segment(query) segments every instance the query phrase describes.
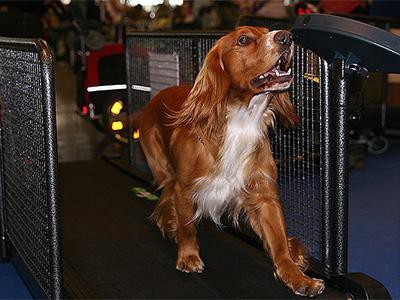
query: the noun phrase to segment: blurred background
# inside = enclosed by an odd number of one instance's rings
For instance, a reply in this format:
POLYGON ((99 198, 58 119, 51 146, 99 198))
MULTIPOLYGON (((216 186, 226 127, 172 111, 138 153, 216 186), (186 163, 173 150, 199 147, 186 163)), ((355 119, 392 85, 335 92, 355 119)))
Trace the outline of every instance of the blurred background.
MULTIPOLYGON (((90 122, 96 130, 93 136, 112 135, 114 139, 123 143, 127 141, 123 119, 127 118, 123 105, 126 101, 126 73, 124 43, 126 32, 130 30, 149 31, 165 31, 194 30, 201 31, 230 30, 239 25, 273 26, 271 28, 289 28, 297 15, 312 13, 326 13, 346 16, 384 29, 399 35, 400 21, 400 5, 399 1, 365 0, 337 1, 333 0, 309 1, 287 0, 267 0, 263 1, 251 0, 190 0, 111 0, 107 1, 40 0, 36 1, 0 1, 0 35, 14 37, 40 37, 46 40, 53 50, 56 61, 56 76, 62 76, 61 80, 57 80, 58 87, 68 94, 67 99, 58 102, 60 111, 64 111, 65 103, 70 103, 75 118, 76 112, 90 122), (114 114, 110 111, 118 100, 122 107, 113 107, 119 114, 114 114)), ((352 103, 355 107, 352 126, 352 165, 362 165, 365 151, 372 153, 385 153, 389 145, 388 136, 395 136, 399 134, 400 122, 400 101, 398 97, 400 90, 400 76, 396 75, 371 74, 369 79, 359 87, 354 87, 352 103)), ((62 161, 73 151, 66 149, 66 155, 62 150, 60 154, 62 161)), ((93 154, 81 154, 86 151, 93 152, 88 145, 80 155, 86 157, 93 154)), ((60 122, 66 125, 71 123, 60 118, 60 122)), ((65 147, 61 134, 61 150, 65 147)), ((77 127, 74 133, 80 132, 77 127)), ((82 136, 78 137, 80 144, 82 136)))
MULTIPOLYGON (((191 0, 98 0, 88 1, 65 0, 59 1, 45 0, 41 1, 0 1, 0 36, 45 39, 50 46, 56 61, 55 68, 57 104, 58 147, 59 163, 92 160, 105 156, 127 156, 128 147, 127 124, 130 118, 127 113, 127 90, 124 40, 127 32, 132 30, 161 32, 189 30, 206 31, 224 31, 233 29, 240 24, 263 26, 267 24, 274 28, 288 28, 298 15, 313 13, 322 13, 346 16, 400 35, 400 1, 366 0, 341 1, 337 0, 304 1, 286 0, 191 0)), ((383 282, 395 299, 400 299, 400 224, 398 218, 400 214, 400 76, 395 74, 370 74, 368 80, 352 87, 351 103, 352 107, 350 153, 350 215, 349 270, 364 272, 383 282)), ((0 264, 0 298, 28 297, 11 266, 0 264)))

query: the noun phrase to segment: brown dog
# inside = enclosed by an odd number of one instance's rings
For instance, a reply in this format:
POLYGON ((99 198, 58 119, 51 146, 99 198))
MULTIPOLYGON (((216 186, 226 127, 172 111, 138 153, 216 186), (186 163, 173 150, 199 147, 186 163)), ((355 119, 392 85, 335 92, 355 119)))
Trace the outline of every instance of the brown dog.
POLYGON ((307 277, 302 271, 307 264, 300 242, 287 238, 284 217, 279 198, 276 167, 272 154, 267 128, 274 125, 275 113, 279 115, 282 122, 287 125, 298 124, 298 118, 286 92, 292 82, 290 65, 293 52, 292 35, 286 31, 269 31, 265 28, 240 27, 219 40, 209 52, 193 87, 182 86, 165 89, 153 98, 143 113, 140 126, 142 147, 156 182, 163 188, 160 200, 154 213, 154 218, 163 235, 175 239, 178 244, 178 254, 176 268, 184 272, 203 272, 204 264, 200 257, 194 221, 207 216, 219 225, 222 213, 228 212, 236 224, 240 211, 245 214, 251 227, 260 238, 273 261, 277 277, 297 295, 314 296, 323 292, 324 284, 322 280, 307 277))

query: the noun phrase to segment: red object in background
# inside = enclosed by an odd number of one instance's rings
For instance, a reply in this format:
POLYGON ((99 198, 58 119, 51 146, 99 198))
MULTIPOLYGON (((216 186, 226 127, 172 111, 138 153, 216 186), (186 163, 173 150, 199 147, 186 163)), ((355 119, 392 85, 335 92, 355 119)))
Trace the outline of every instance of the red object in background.
POLYGON ((296 15, 301 16, 301 15, 306 14, 316 13, 318 12, 318 8, 315 6, 309 3, 303 2, 299 2, 295 5, 294 10, 296 15))
POLYGON ((305 8, 299 7, 297 11, 297 15, 300 16, 304 14, 310 14, 311 12, 311 10, 307 8, 305 8))
POLYGON ((105 46, 100 50, 91 50, 89 55, 87 57, 87 64, 86 77, 84 81, 84 93, 85 103, 90 103, 89 93, 87 92, 87 88, 93 86, 99 86, 99 73, 98 66, 99 62, 103 57, 120 54, 124 53, 124 44, 110 44, 105 46))
POLYGON ((88 106, 84 105, 82 108, 82 114, 87 115, 89 111, 88 110, 88 106))
POLYGON ((355 9, 363 4, 363 0, 353 0, 349 1, 337 0, 322 0, 321 3, 321 7, 323 11, 323 12, 328 13, 332 12, 335 13, 350 13, 355 9))

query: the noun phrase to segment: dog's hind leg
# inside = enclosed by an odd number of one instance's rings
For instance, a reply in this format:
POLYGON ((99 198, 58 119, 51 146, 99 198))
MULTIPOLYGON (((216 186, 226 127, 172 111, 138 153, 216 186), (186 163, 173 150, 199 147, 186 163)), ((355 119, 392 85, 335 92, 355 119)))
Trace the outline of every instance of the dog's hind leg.
POLYGON ((164 186, 158 203, 152 215, 153 220, 154 220, 162 233, 163 237, 177 242, 177 218, 174 200, 174 183, 170 181, 164 184, 164 186))
POLYGON ((140 143, 147 160, 149 167, 152 172, 155 183, 162 189, 161 196, 151 217, 155 222, 164 236, 176 241, 176 234, 177 228, 176 213, 174 199, 174 183, 172 179, 174 175, 167 158, 165 155, 165 151, 160 133, 155 126, 149 129, 142 129, 145 134, 140 143))

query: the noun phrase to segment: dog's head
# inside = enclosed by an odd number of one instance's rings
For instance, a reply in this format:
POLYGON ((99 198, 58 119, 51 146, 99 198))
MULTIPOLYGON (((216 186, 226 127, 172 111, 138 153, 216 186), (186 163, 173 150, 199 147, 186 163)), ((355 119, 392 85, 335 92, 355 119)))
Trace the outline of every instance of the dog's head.
POLYGON ((266 28, 252 27, 245 27, 241 27, 222 38, 216 45, 219 51, 220 66, 227 74, 230 81, 231 89, 246 93, 256 94, 268 92, 278 92, 288 89, 292 81, 290 65, 294 50, 292 34, 286 30, 270 31, 266 28))
POLYGON ((286 30, 270 31, 266 28, 243 26, 219 39, 207 55, 188 98, 183 105, 180 117, 181 123, 191 123, 200 126, 207 126, 206 132, 210 133, 215 132, 223 122, 228 101, 239 102, 240 105, 248 105, 251 97, 262 93, 274 95, 266 97, 266 101, 270 101, 271 108, 290 124, 297 124, 297 116, 286 92, 292 83, 291 62, 294 50, 292 34, 286 30))

